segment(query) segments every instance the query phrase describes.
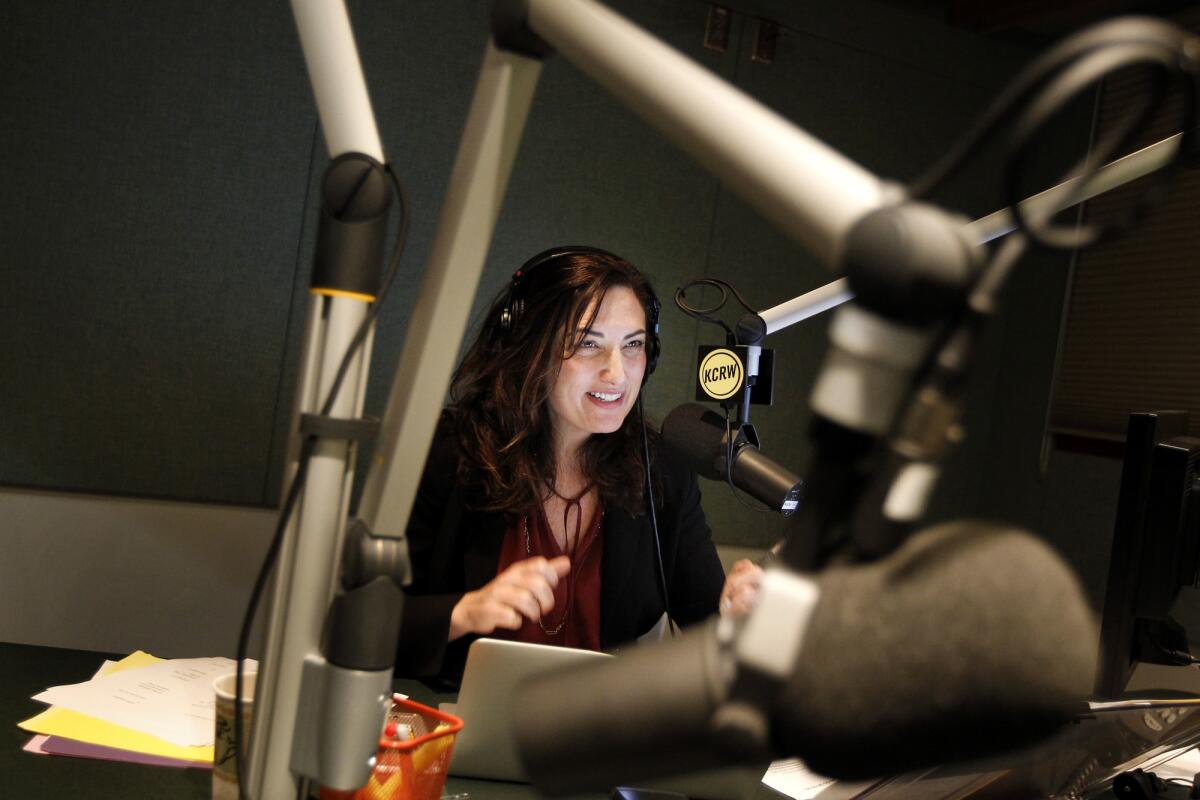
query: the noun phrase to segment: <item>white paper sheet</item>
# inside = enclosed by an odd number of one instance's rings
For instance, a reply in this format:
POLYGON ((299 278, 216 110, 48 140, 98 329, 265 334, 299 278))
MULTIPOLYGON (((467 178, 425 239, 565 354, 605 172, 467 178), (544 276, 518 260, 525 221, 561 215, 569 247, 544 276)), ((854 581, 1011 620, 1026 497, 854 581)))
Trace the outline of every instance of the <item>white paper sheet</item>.
POLYGON ((874 781, 862 783, 841 782, 812 772, 798 759, 787 759, 772 762, 762 779, 763 783, 778 792, 796 800, 811 800, 815 798, 822 800, 848 800, 857 796, 875 783, 874 781))
POLYGON ((1153 772, 1164 780, 1173 779, 1185 781, 1191 783, 1200 771, 1200 751, 1194 745, 1164 755, 1154 760, 1154 765, 1143 765, 1143 768, 1153 772))
POLYGON ((32 699, 61 707, 150 734, 180 746, 205 746, 213 744, 215 700, 212 685, 214 678, 236 670, 236 663, 227 657, 167 660, 148 666, 96 677, 83 683, 53 687, 37 695, 32 699))

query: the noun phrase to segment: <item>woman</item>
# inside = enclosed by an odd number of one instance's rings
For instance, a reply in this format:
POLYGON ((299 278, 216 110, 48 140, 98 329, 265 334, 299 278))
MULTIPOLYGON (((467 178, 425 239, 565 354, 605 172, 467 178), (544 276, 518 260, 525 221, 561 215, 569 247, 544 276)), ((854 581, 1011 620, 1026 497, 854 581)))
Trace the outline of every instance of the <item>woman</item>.
POLYGON ((625 260, 596 248, 566 247, 540 252, 514 274, 511 286, 493 304, 451 383, 451 404, 439 422, 407 531, 413 574, 396 661, 399 675, 459 677, 469 642, 480 635, 607 650, 648 633, 666 612, 679 624, 689 624, 717 612, 746 612, 757 591, 760 570, 744 561, 725 579, 703 514, 696 476, 647 429, 640 414, 639 393, 657 358, 658 302, 647 279, 625 260))

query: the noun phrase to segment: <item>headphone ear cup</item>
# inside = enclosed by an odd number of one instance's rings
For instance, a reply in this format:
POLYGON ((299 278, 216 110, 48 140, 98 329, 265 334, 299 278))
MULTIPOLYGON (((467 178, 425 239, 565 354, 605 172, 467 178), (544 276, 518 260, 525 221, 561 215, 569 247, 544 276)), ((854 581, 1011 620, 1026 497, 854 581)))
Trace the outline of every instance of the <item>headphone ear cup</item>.
POLYGON ((646 311, 648 334, 646 338, 646 355, 647 361, 643 379, 643 383, 655 371, 661 350, 661 344, 659 334, 660 329, 659 322, 661 310, 661 303, 651 290, 649 304, 646 311))
POLYGON ((643 378, 643 383, 654 371, 657 365, 660 351, 660 344, 658 335, 655 332, 647 336, 646 345, 646 367, 643 378))
POLYGON ((501 309, 498 322, 501 330, 509 333, 517 327, 524 308, 524 300, 519 294, 519 282, 515 277, 501 309))

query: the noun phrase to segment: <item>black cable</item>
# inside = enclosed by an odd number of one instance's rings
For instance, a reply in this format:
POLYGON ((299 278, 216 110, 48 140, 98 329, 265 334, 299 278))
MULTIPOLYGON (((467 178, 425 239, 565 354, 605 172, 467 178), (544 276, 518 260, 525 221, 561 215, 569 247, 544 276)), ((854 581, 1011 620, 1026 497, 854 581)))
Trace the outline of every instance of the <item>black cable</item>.
POLYGON ((723 308, 728 299, 728 294, 732 293, 745 310, 752 314, 757 314, 757 310, 750 306, 736 288, 731 284, 721 279, 713 278, 697 278, 689 281, 677 289, 674 297, 676 306, 687 315, 695 319, 722 327, 729 339, 734 339, 735 335, 733 331, 724 321, 711 315, 723 308), (686 302, 686 290, 696 286, 709 286, 717 289, 720 294, 719 300, 710 307, 694 307, 686 302))
MULTIPOLYGON (((234 745, 237 754, 238 790, 240 800, 246 797, 243 709, 244 665, 247 656, 250 634, 260 601, 279 553, 287 526, 307 477, 308 466, 317 440, 317 436, 309 434, 302 441, 295 474, 290 485, 271 541, 253 586, 239 635, 236 658, 236 686, 234 704, 234 745)), ((393 286, 407 238, 410 220, 410 205, 407 193, 389 164, 385 164, 384 168, 397 198, 400 224, 393 246, 393 250, 379 293, 356 330, 340 363, 326 399, 319 412, 321 416, 327 416, 330 412, 353 360, 379 314, 383 303, 393 286)))
POLYGON ((1182 163, 1179 154, 1188 147, 1195 121, 1194 91, 1181 73, 1172 73, 1174 54, 1169 51, 1148 47, 1114 47, 1082 58, 1054 79, 1022 116, 1014 130, 1004 182, 1005 198, 1018 227, 1039 245, 1062 249, 1086 247, 1124 232, 1141 220, 1152 206, 1160 202, 1166 187, 1182 163), (1141 104, 1118 125, 1093 144, 1088 155, 1064 176, 1065 181, 1074 180, 1074 195, 1068 204, 1078 202, 1089 179, 1102 167, 1130 145, 1141 132, 1169 90, 1183 91, 1184 96, 1184 135, 1175 159, 1148 179, 1148 187, 1124 217, 1101 226, 1086 222, 1072 228, 1050 224, 1051 213, 1032 219, 1022 207, 1022 177, 1036 150, 1040 134, 1051 122, 1058 110, 1109 73, 1135 64, 1144 64, 1155 68, 1150 91, 1140 96, 1141 104))
POLYGON ((1188 45, 1193 38, 1175 25, 1151 18, 1125 17, 1101 23, 1066 39, 1033 61, 985 111, 963 138, 929 169, 910 184, 909 195, 915 199, 928 197, 957 174, 982 148, 1008 130, 1004 176, 1005 199, 1017 226, 1033 244, 1055 248, 1084 247, 1120 232, 1139 219, 1162 196, 1167 181, 1191 149, 1196 127, 1196 96, 1200 66, 1188 45), (1068 104, 1113 72, 1135 66, 1150 68, 1151 88, 1141 96, 1142 104, 1101 141, 1094 143, 1088 155, 1067 174, 1066 180, 1076 179, 1074 203, 1093 175, 1140 134, 1162 98, 1171 93, 1181 94, 1183 103, 1182 136, 1173 163, 1150 178, 1147 189, 1125 219, 1102 226, 1081 225, 1076 228, 1050 225, 1051 213, 1032 220, 1020 205, 1022 178, 1039 142, 1039 135, 1068 104))
POLYGON ((678 629, 670 609, 669 593, 665 577, 665 570, 657 519, 651 474, 651 464, 649 454, 648 438, 643 408, 642 396, 639 391, 637 403, 642 440, 647 494, 647 504, 649 508, 654 538, 657 568, 659 580, 664 602, 664 606, 668 624, 668 630, 672 636, 677 635, 678 629))
POLYGON ((1096 25, 1066 39, 1038 57, 1017 76, 977 119, 965 135, 922 175, 910 183, 909 192, 913 198, 926 198, 953 177, 1017 115, 1019 107, 1069 63, 1093 51, 1110 46, 1149 41, 1159 44, 1165 43, 1182 54, 1184 41, 1181 30, 1163 21, 1147 18, 1120 18, 1096 25))
POLYGON ((1145 634, 1150 643, 1162 653, 1176 659, 1176 665, 1181 666, 1200 666, 1200 658, 1187 651, 1180 650, 1162 643, 1160 639, 1155 633, 1156 628, 1152 626, 1145 626, 1145 634))

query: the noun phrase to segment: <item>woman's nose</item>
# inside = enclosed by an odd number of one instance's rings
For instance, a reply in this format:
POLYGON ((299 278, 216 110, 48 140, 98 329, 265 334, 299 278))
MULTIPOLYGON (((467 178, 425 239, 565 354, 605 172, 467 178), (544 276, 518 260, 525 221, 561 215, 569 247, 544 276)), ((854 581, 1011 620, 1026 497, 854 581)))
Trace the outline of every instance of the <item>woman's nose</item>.
POLYGON ((606 356, 602 377, 613 383, 619 383, 624 380, 625 372, 621 353, 619 348, 611 348, 606 356))

